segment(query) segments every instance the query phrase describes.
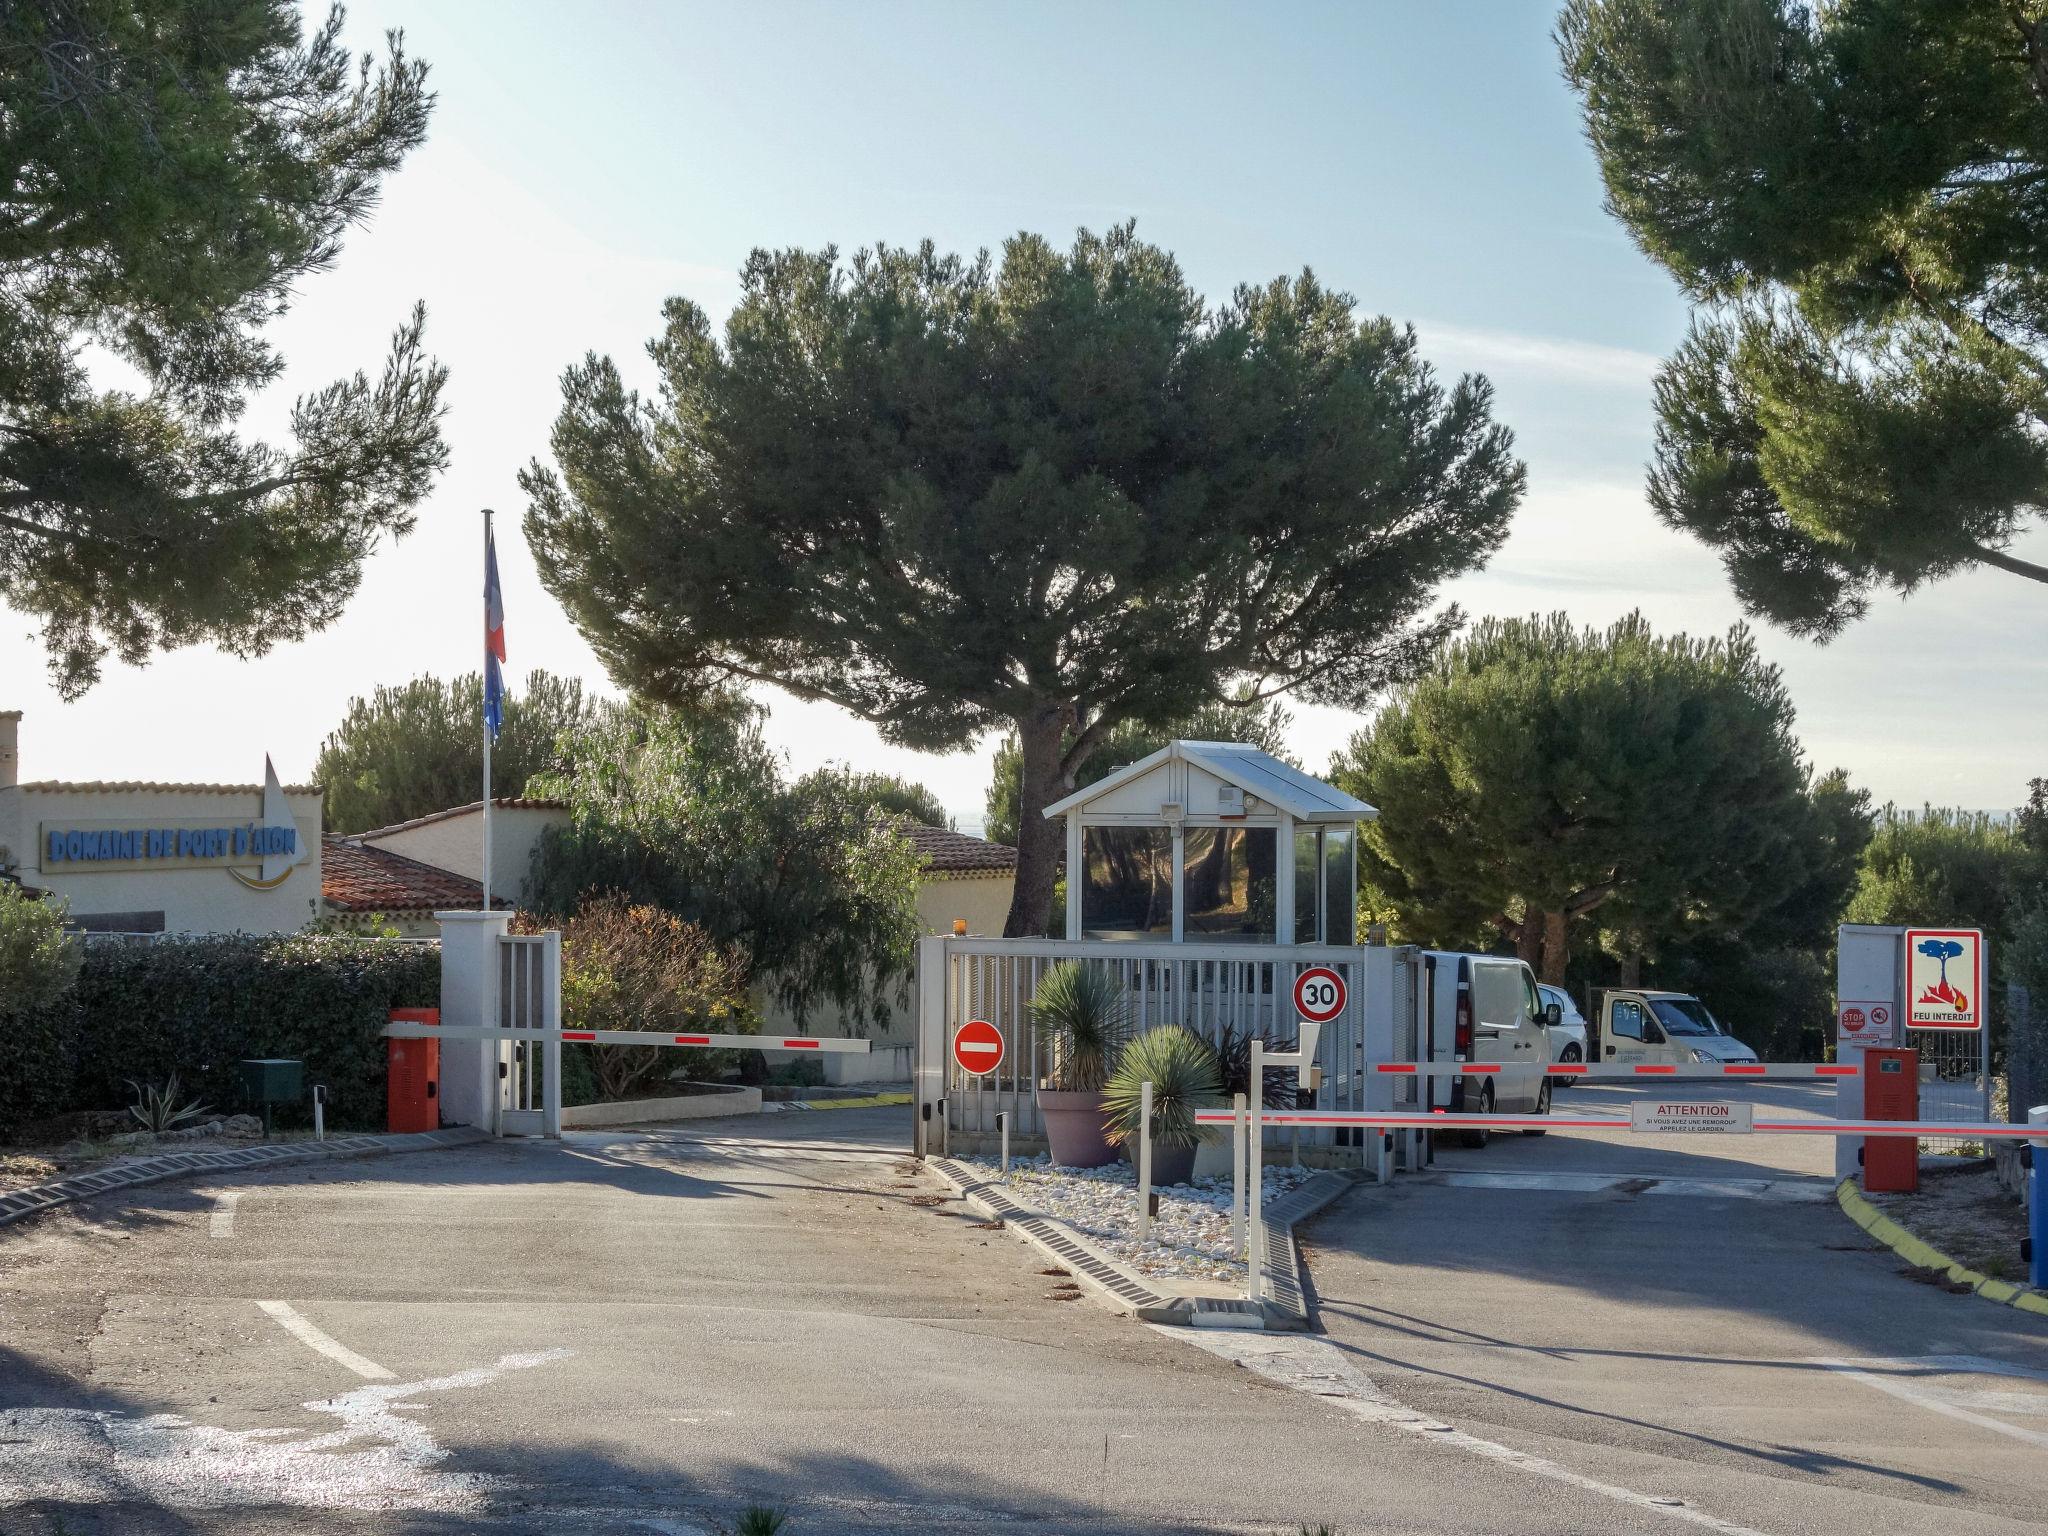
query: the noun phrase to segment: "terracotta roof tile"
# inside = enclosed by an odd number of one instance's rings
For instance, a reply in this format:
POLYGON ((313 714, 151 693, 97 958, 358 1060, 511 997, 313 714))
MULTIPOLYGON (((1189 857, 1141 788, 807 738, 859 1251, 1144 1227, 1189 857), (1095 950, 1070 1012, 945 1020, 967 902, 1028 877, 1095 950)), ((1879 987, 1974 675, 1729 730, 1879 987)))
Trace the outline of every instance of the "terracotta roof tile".
POLYGON ((935 876, 968 876, 1013 873, 1019 857, 1015 848, 957 832, 904 820, 898 828, 923 857, 924 873, 935 876))
MULTIPOLYGON (((347 839, 328 836, 322 838, 321 878, 323 903, 336 911, 381 913, 473 909, 480 905, 482 888, 480 881, 384 849, 368 847, 347 839)), ((499 898, 495 905, 506 908, 512 905, 499 898)))
MULTIPOLYGON (((262 795, 265 786, 259 784, 178 783, 147 781, 30 781, 17 786, 24 791, 75 793, 131 793, 135 792, 262 795)), ((282 786, 286 794, 304 797, 323 794, 319 786, 289 785, 282 786)))

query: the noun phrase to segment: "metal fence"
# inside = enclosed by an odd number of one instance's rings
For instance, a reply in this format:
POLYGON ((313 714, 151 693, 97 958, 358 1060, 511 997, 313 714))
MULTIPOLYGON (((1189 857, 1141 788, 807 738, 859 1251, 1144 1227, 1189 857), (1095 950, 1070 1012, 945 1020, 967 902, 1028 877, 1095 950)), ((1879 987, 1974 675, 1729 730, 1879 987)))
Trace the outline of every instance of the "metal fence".
MULTIPOLYGON (((1919 1053, 1919 1116, 1924 1120, 1986 1121, 1991 1117, 1992 1091, 1989 1056, 1989 1030, 1907 1030, 1905 1044, 1919 1053)), ((1980 1144, 1968 1138, 1922 1137, 1919 1148, 1925 1153, 1951 1153, 1980 1144)))
MULTIPOLYGON (((560 933, 550 932, 532 935, 503 935, 498 938, 498 1027, 506 1029, 550 1029, 559 1028, 560 933)), ((541 1134, 543 1113, 550 1105, 544 1083, 544 1047, 534 1040, 509 1040, 497 1046, 500 1066, 499 1093, 499 1133, 541 1134)))
MULTIPOLYGON (((1231 1035, 1260 1034, 1270 1042, 1292 1042, 1298 1029, 1291 991, 1301 969, 1326 965, 1346 977, 1345 1013, 1324 1027, 1317 1057, 1325 1072, 1312 1101, 1304 1093, 1301 1107, 1356 1110, 1366 1107, 1366 949, 1351 947, 1082 941, 975 939, 928 939, 920 949, 918 1091, 920 1106, 944 1102, 945 1131, 976 1147, 997 1132, 996 1114, 1005 1113, 1014 1138, 1043 1135, 1034 1092, 1048 1063, 1030 1015, 1030 1004, 1046 971, 1065 960, 1112 971, 1127 992, 1134 1029, 1180 1024, 1215 1046, 1231 1035), (966 1073, 952 1060, 952 1038, 969 1019, 987 1020, 1002 1034, 1005 1050, 997 1072, 985 1076, 966 1073)), ((1278 1132, 1279 1142, 1321 1151, 1317 1161, 1358 1161, 1362 1135, 1349 1128, 1278 1132)), ((1414 1059, 1413 1008, 1399 1008, 1396 1016, 1408 1019, 1406 1037, 1392 1042, 1397 1059, 1414 1059)), ((1414 1083, 1404 1083, 1404 1102, 1413 1102, 1414 1083)))

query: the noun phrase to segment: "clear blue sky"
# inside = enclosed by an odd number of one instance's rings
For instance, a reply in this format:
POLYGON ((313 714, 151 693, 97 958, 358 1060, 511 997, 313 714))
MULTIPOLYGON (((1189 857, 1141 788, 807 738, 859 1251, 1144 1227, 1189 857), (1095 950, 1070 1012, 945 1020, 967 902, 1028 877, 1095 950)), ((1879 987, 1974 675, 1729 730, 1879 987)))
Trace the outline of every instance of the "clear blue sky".
MULTIPOLYGON (((441 95, 429 142, 389 184, 384 208, 278 329, 293 370, 250 420, 274 431, 292 393, 378 361, 382 338, 416 296, 429 303, 429 343, 450 366, 452 466, 411 538, 376 555, 350 614, 331 632, 248 665, 201 650, 122 670, 76 706, 56 701, 22 621, 0 627, 0 708, 24 707, 23 769, 29 776, 254 779, 267 749, 288 777, 303 775, 352 692, 477 665, 477 507, 510 513, 502 540, 512 667, 602 674, 538 582, 517 531, 516 469, 545 447, 561 368, 588 349, 611 352, 639 380, 662 297, 680 291, 723 313, 750 247, 917 241, 972 251, 1026 228, 1057 238, 1132 216, 1210 295, 1309 265, 1371 310, 1416 323, 1427 355, 1447 371, 1485 370, 1531 469, 1531 494, 1507 549, 1449 594, 1478 614, 1560 609, 1602 624, 1639 605, 1660 628, 1718 633, 1740 616, 1712 556, 1655 523, 1642 502, 1651 370, 1684 331, 1685 307, 1601 209, 1598 179, 1548 40, 1553 9, 1537 2, 1240 6, 1175 4, 543 5, 536 1, 383 0, 351 6, 348 34, 359 47, 402 25, 441 95)), ((1810 752, 1885 798, 2007 807, 2048 764, 2041 588, 1997 573, 1970 573, 1876 616, 1827 649, 1767 633, 1766 651, 1786 669, 1810 752)), ((934 759, 888 749, 836 711, 775 698, 775 734, 799 768, 834 759, 914 773, 961 813, 979 813, 987 751, 934 759)), ((1334 711, 1301 710, 1295 749, 1316 769, 1358 722, 1334 711)))

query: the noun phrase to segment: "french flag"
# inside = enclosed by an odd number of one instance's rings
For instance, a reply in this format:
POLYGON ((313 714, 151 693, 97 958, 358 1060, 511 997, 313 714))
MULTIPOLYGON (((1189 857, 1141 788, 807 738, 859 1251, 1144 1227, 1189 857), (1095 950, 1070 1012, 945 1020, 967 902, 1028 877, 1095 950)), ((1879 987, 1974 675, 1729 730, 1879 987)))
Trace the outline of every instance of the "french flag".
POLYGON ((497 740, 502 724, 504 696, 502 665, 506 658, 502 597, 493 536, 487 525, 485 586, 484 591, 486 650, 484 688, 484 721, 492 741, 497 740))

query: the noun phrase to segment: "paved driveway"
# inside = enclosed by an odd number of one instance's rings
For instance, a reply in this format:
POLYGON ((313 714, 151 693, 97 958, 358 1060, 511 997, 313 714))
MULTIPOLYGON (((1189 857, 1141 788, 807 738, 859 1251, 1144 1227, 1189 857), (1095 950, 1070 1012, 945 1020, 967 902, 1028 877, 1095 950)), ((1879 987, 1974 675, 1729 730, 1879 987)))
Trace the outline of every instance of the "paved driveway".
MULTIPOLYGON (((2040 1319, 1911 1281, 1833 1205, 1828 1137, 1636 1136, 1624 1129, 1499 1138, 1482 1150, 1445 1150, 1433 1174, 1354 1192, 1310 1230, 1310 1268, 1330 1342, 1387 1397, 1487 1441, 1665 1498, 1703 1516, 1769 1532, 2038 1532, 2048 1525, 2048 1327, 2040 1319)), ((1557 1096, 1560 1117, 1627 1119, 1627 1099, 1644 1090, 1587 1086, 1557 1096)), ((1829 1089, 1773 1084, 1744 1090, 1790 1115, 1829 1111, 1829 1089)))
MULTIPOLYGON (((138 1536, 194 1532, 685 1532, 714 1529, 755 1496, 793 1511, 788 1534, 1029 1526, 1035 1530, 1294 1530, 1306 1519, 1360 1532, 1489 1531, 1527 1492, 1517 1473, 1370 1426, 1085 1301, 1058 1301, 1031 1252, 950 1205, 915 1205, 935 1184, 899 1173, 907 1111, 795 1114, 674 1131, 572 1134, 563 1144, 507 1143, 154 1190, 140 1206, 57 1216, 0 1236, 0 1531, 138 1536)), ((1630 1531, 1628 1512, 1570 1492, 1516 1518, 1517 1531, 1630 1531)))

